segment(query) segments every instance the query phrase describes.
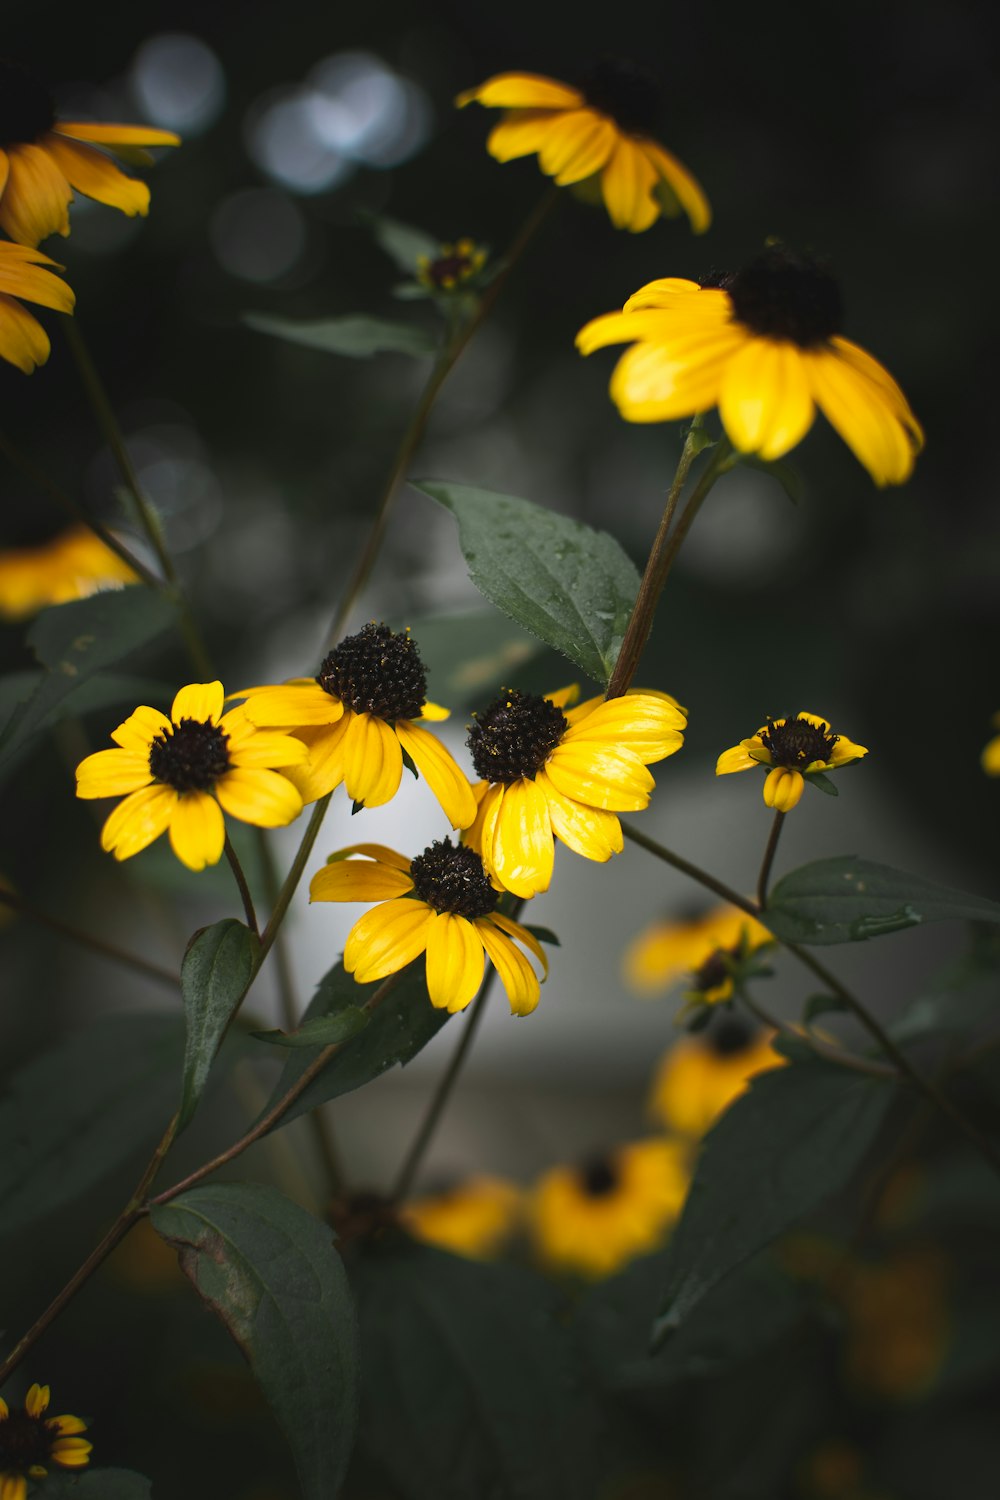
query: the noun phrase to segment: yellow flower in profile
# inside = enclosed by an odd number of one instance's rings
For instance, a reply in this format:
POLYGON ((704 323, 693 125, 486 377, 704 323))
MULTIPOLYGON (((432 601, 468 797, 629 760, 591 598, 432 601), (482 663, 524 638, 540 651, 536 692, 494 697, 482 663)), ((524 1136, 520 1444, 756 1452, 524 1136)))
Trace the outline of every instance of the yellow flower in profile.
POLYGON ((22 299, 65 313, 72 313, 75 303, 75 295, 69 286, 47 268, 61 269, 56 263, 36 249, 0 241, 0 357, 19 368, 24 374, 31 374, 36 367, 46 362, 50 352, 50 340, 39 322, 21 304, 22 299))
POLYGON ((436 257, 421 255, 417 261, 417 280, 423 287, 433 292, 449 292, 462 288, 475 279, 486 263, 488 251, 470 239, 464 238, 453 244, 442 244, 436 257))
POLYGON ((57 121, 52 100, 44 86, 21 68, 5 62, 0 63, 0 228, 13 240, 32 247, 53 233, 69 235, 69 208, 74 192, 121 210, 128 216, 147 214, 150 194, 146 184, 123 173, 107 153, 112 153, 133 164, 152 163, 147 147, 179 145, 179 136, 169 131, 134 126, 57 121))
POLYGON ((594 1279, 612 1275, 637 1256, 651 1252, 664 1243, 683 1206, 690 1182, 690 1157, 685 1145, 658 1137, 626 1144, 574 1167, 561 1165, 544 1174, 535 1187, 530 1206, 530 1233, 538 1260, 551 1271, 594 1279))
POLYGON ((655 784, 647 766, 680 750, 687 717, 675 700, 661 693, 633 692, 609 701, 597 696, 569 710, 577 691, 574 686, 544 697, 511 689, 503 691, 475 721, 467 741, 480 782, 474 789, 479 804, 477 817, 464 839, 481 854, 488 873, 515 895, 526 899, 548 889, 553 871, 555 837, 584 858, 604 862, 624 847, 618 812, 645 809, 655 784))
POLYGON ((663 1057, 654 1078, 649 1103, 650 1115, 665 1128, 698 1140, 745 1089, 750 1078, 761 1072, 783 1065, 785 1060, 770 1046, 774 1033, 756 1028, 737 1016, 725 1015, 716 1017, 707 1029, 678 1040, 663 1057))
POLYGON ((0 550, 0 617, 10 620, 24 620, 47 606, 82 598, 101 590, 138 582, 137 574, 88 527, 78 526, 36 547, 0 550))
MULTIPOLYGON (((993 776, 1000 776, 1000 734, 998 736, 990 740, 984 748, 981 757, 981 765, 986 774, 993 776)), ((993 726, 1000 729, 1000 714, 995 714, 992 720, 993 726)))
POLYGON ((716 1003, 730 999, 734 984, 725 962, 727 957, 740 957, 772 941, 770 933, 756 920, 735 907, 723 905, 689 921, 660 921, 652 923, 635 937, 624 951, 623 966, 626 982, 639 993, 651 993, 665 989, 684 976, 689 977, 688 991, 696 994, 703 1003, 716 1003))
POLYGON ((625 419, 634 422, 666 421, 692 416, 718 406, 724 428, 735 449, 774 461, 796 446, 812 426, 817 404, 879 486, 906 481, 923 444, 922 430, 898 385, 882 365, 860 347, 841 336, 842 312, 839 289, 833 277, 816 263, 772 247, 740 271, 696 281, 670 277, 647 283, 626 302, 623 312, 600 316, 583 327, 575 341, 584 355, 611 344, 632 343, 614 371, 609 392, 625 419))
POLYGON ((135 855, 168 830, 173 853, 188 867, 197 871, 220 860, 225 844, 224 812, 258 827, 277 827, 290 823, 302 809, 301 795, 280 771, 303 763, 307 753, 301 742, 284 733, 264 733, 253 727, 239 707, 223 715, 224 695, 221 681, 184 686, 175 696, 169 718, 157 709, 141 705, 111 735, 118 748, 90 754, 77 768, 77 796, 88 800, 124 795, 124 800, 111 812, 102 829, 101 846, 121 861, 135 855))
POLYGON ((520 1227, 524 1209, 524 1192, 513 1183, 490 1176, 483 1175, 470 1178, 447 1190, 406 1203, 399 1210, 399 1220, 414 1238, 460 1256, 480 1260, 492 1260, 498 1255, 520 1227))
POLYGON ((308 804, 343 784, 354 802, 370 807, 388 803, 399 791, 406 752, 438 800, 454 828, 464 828, 476 819, 476 803, 468 781, 444 746, 421 723, 446 719, 450 712, 426 700, 426 670, 409 632, 393 632, 386 625, 370 622, 358 633, 345 638, 325 659, 316 678, 299 678, 281 685, 252 687, 233 696, 245 698, 244 710, 250 722, 264 728, 280 728, 294 733, 309 749, 308 763, 287 772, 308 804))
POLYGON ((768 769, 763 789, 763 798, 768 807, 784 813, 794 808, 800 800, 807 777, 838 769, 867 755, 867 749, 832 731, 829 722, 816 715, 800 711, 796 716, 774 720, 770 719, 756 733, 720 755, 715 774, 722 775, 760 767, 768 769))
POLYGON ((351 929, 344 951, 344 967, 360 984, 378 980, 398 972, 425 952, 428 994, 433 1005, 455 1013, 470 1004, 482 982, 486 955, 497 969, 514 1015, 530 1014, 540 997, 539 979, 516 943, 531 951, 547 975, 547 963, 539 943, 531 932, 496 909, 500 894, 490 881, 478 855, 471 848, 446 840, 436 842, 411 861, 383 845, 364 843, 340 851, 311 879, 311 901, 380 901, 351 929))
POLYGON ((81 1418, 69 1414, 53 1417, 45 1416, 50 1402, 50 1388, 36 1383, 29 1388, 22 1408, 13 1408, 0 1396, 0 1500, 26 1500, 29 1480, 35 1482, 46 1477, 49 1465, 71 1470, 83 1468, 89 1463, 92 1444, 81 1436, 87 1425, 81 1418))
POLYGON ((579 88, 531 73, 504 73, 456 97, 459 108, 474 101, 506 112, 489 136, 487 150, 500 163, 537 153, 540 169, 560 186, 577 185, 602 198, 614 227, 638 233, 649 228, 662 215, 673 217, 685 212, 695 233, 705 232, 711 221, 711 210, 702 188, 682 163, 651 136, 659 92, 652 77, 638 66, 607 61, 594 68, 579 88))

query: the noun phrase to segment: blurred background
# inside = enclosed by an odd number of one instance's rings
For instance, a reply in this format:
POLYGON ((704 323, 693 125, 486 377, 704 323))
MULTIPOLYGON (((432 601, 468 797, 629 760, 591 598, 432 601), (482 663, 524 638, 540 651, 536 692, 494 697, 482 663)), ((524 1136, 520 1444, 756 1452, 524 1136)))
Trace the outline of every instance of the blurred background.
MULTIPOLYGON (((585 14, 513 0, 499 8, 381 3, 376 14, 298 3, 200 6, 148 3, 25 15, 9 54, 50 83, 62 117, 136 121, 178 130, 185 142, 149 172, 152 212, 142 221, 78 199, 70 239, 43 247, 66 265, 83 331, 106 380, 142 483, 155 503, 227 688, 315 671, 330 618, 425 373, 423 361, 390 354, 353 362, 282 343, 244 326, 247 312, 306 318, 359 312, 431 322, 431 307, 392 299, 400 274, 375 243, 364 214, 387 214, 449 240, 468 235, 501 254, 546 188, 533 157, 501 167, 484 150, 493 112, 453 110, 453 95, 501 70, 529 70, 570 80, 601 56, 637 57, 662 79, 659 137, 706 186, 716 221, 702 239, 677 220, 632 237, 565 193, 441 396, 413 473, 519 494, 614 532, 641 567, 681 445, 678 426, 628 427, 606 396, 614 350, 582 361, 572 346, 577 328, 654 277, 736 267, 772 236, 828 257, 843 286, 847 333, 890 367, 927 430, 927 447, 908 486, 880 492, 821 418, 792 458, 803 492, 795 505, 769 476, 741 468, 723 482, 700 517, 667 592, 639 681, 673 692, 691 713, 684 753, 663 765, 645 828, 743 890, 751 888, 770 823, 757 778, 713 779, 715 757, 771 716, 811 709, 872 752, 841 779, 839 801, 808 795, 785 831, 778 870, 827 854, 856 852, 992 896, 998 789, 978 768, 1000 692, 989 666, 1000 612, 992 407, 997 291, 983 263, 995 241, 998 144, 984 8, 951 3, 668 7, 627 1, 585 14)), ((650 920, 699 910, 700 895, 632 848, 609 871, 561 852, 554 887, 532 914, 562 937, 537 1014, 514 1025, 498 995, 426 1167, 430 1184, 479 1168, 525 1181, 551 1163, 644 1133, 649 1072, 672 1036, 673 999, 637 1000, 621 980, 622 947, 650 920)), ((173 965, 190 930, 234 910, 226 867, 192 877, 160 847, 119 868, 99 852, 94 806, 73 799, 71 767, 118 722, 114 712, 67 724, 6 783, 0 872, 35 903, 173 965)), ((466 578, 452 518, 414 490, 400 493, 382 557, 350 628, 372 618, 412 627, 430 669, 430 695, 455 709, 449 743, 460 755, 468 714, 506 681, 539 691, 567 682, 572 672, 487 609, 466 578)), ((171 996, 20 922, 3 931, 5 999, 0 1032, 11 1065, 82 1019, 128 1007, 163 1010, 171 996)), ((112 458, 101 442, 56 327, 51 361, 30 379, 0 367, 4 429, 25 452, 109 523, 127 529, 112 458)), ((338 1136, 366 1186, 385 1186, 454 1043, 452 1027, 409 1068, 336 1105, 338 1136)), ((892 1013, 960 946, 961 933, 937 927, 836 954, 838 972, 892 1013)), ((9 1270, 0 1322, 18 1328, 83 1252, 121 1189, 97 1190, 30 1269, 9 1270)), ((336 798, 310 870, 332 849, 363 836, 417 851, 443 831, 425 787, 356 823, 336 798)), ((202 1402, 157 1390, 157 1420, 218 1431, 229 1407, 245 1421, 243 1378, 220 1332, 202 1402)), ((354 911, 308 910, 302 891, 289 925, 302 1000, 337 957, 354 911)), ((35 544, 62 530, 62 518, 12 467, 3 466, 0 548, 35 544)), ((113 1381, 93 1375, 104 1453, 144 1469, 150 1436, 132 1407, 115 1423, 113 1381)), ((72 1311, 38 1378, 58 1381, 113 1305, 110 1293, 72 1311)), ((142 1339, 185 1339, 136 1295, 141 1314, 104 1344, 108 1366, 132 1365, 142 1339)), ((191 674, 178 643, 163 641, 130 664, 169 696, 191 674)), ((3 671, 32 666, 19 624, 0 627, 3 671)), ((307 1201, 316 1184, 263 1154, 255 1167, 307 1201)), ((775 1007, 794 1007, 807 992, 785 959, 774 982, 775 1007)), ((238 1098, 226 1096, 200 1138, 227 1141, 238 1098)), ((275 1435, 274 1479, 239 1491, 255 1500, 283 1492, 283 1448, 275 1435)), ((211 1458, 183 1493, 230 1492, 211 1458)), ((178 1493, 184 1458, 165 1445, 163 1495, 178 1493)), ((251 1007, 266 1016, 274 1000, 262 981, 251 1007)), ((283 856, 298 843, 295 826, 275 839, 283 856)))

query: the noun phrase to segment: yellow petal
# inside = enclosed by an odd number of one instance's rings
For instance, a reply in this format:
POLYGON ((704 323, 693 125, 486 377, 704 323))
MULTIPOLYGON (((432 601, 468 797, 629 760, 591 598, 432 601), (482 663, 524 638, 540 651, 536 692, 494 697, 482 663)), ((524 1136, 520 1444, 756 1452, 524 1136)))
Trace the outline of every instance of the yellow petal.
MULTIPOLYGON (((231 764, 241 767, 265 767, 274 768, 304 764, 308 761, 308 751, 304 743, 290 734, 257 730, 247 725, 248 732, 242 732, 231 740, 228 747, 231 764)), ((223 715, 221 726, 226 731, 232 719, 232 714, 223 715)))
POLYGON ((727 363, 746 341, 746 333, 735 324, 716 324, 693 328, 681 326, 677 326, 662 342, 642 342, 626 352, 618 362, 610 383, 610 395, 627 421, 639 422, 671 420, 705 411, 716 404, 727 363))
POLYGON ((96 752, 85 758, 77 768, 77 796, 84 799, 93 799, 127 794, 149 785, 153 778, 149 765, 148 750, 145 755, 122 749, 111 749, 96 752))
POLYGON ((0 228, 15 240, 33 247, 53 233, 69 234, 68 207, 72 194, 68 183, 56 164, 42 147, 32 144, 20 144, 7 150, 9 169, 7 181, 0 203, 0 228))
POLYGON ((613 813, 584 805, 563 795, 542 770, 536 778, 536 784, 540 783, 547 801, 552 830, 558 838, 578 855, 599 862, 605 862, 623 849, 623 836, 619 820, 613 813))
POLYGON ((882 364, 855 343, 840 336, 834 336, 830 341, 840 357, 881 388, 882 392, 892 403, 901 422, 910 429, 912 437, 918 448, 923 447, 923 432, 901 388, 882 364))
POLYGON ((981 753, 981 766, 986 774, 992 776, 1000 776, 1000 736, 989 741, 981 753))
MULTIPOLYGON (((669 277, 655 279, 642 287, 627 300, 622 311, 626 313, 646 309, 673 309, 679 306, 684 306, 691 294, 701 294, 703 290, 699 283, 686 278, 669 277)), ((714 299, 708 296, 708 306, 712 305, 714 299)), ((728 305, 726 311, 728 317, 728 305)))
POLYGON ((638 756, 625 747, 618 749, 612 745, 598 742, 579 745, 564 742, 555 748, 545 765, 546 774, 557 790, 573 800, 611 812, 632 811, 646 807, 655 784, 653 778, 638 756))
POLYGON ((196 871, 217 863, 222 856, 225 839, 225 830, 222 812, 214 797, 203 791, 190 791, 180 794, 170 820, 170 844, 177 858, 189 868, 196 871))
POLYGON ((38 263, 39 258, 49 265, 55 265, 44 256, 30 261, 11 253, 28 248, 0 242, 0 293, 64 312, 71 312, 75 303, 75 296, 68 284, 38 263))
POLYGON ((295 683, 251 688, 242 707, 248 720, 259 727, 295 728, 311 725, 331 724, 340 720, 344 712, 344 705, 340 699, 328 693, 315 680, 308 683, 295 683))
POLYGON ((375 862, 355 860, 346 860, 325 865, 313 876, 309 889, 310 901, 360 901, 369 902, 389 900, 407 893, 413 888, 413 882, 408 872, 375 862))
POLYGON ((488 920, 509 936, 523 944, 538 960, 543 970, 543 974, 547 979, 548 973, 548 960, 540 943, 528 929, 499 911, 491 913, 488 920))
POLYGON ((560 116, 549 110, 524 109, 512 111, 494 126, 487 139, 487 150, 494 159, 503 163, 540 151, 547 139, 553 123, 560 116))
POLYGON ((61 139, 56 133, 49 133, 45 138, 45 149, 73 188, 89 198, 120 210, 130 217, 147 214, 150 198, 149 188, 144 182, 128 176, 108 157, 91 146, 69 139, 61 139))
POLYGON ((117 146, 137 146, 142 147, 175 146, 181 144, 181 138, 175 132, 151 127, 89 122, 71 122, 59 120, 53 126, 52 131, 72 139, 86 141, 112 149, 117 146))
POLYGON ((117 744, 127 750, 148 755, 153 740, 162 733, 172 733, 173 726, 165 714, 154 708, 142 704, 129 717, 112 732, 111 737, 117 744))
POLYGON ((178 798, 177 792, 172 788, 156 784, 134 792, 116 807, 105 822, 101 835, 101 847, 120 861, 131 857, 149 845, 167 829, 178 798))
POLYGON ((290 823, 301 812, 303 803, 299 792, 289 779, 276 771, 260 768, 237 768, 228 771, 216 784, 215 793, 225 811, 241 820, 259 827, 279 827, 290 823))
POLYGON ((814 418, 814 407, 802 350, 790 342, 759 338, 753 338, 729 360, 722 376, 719 395, 719 412, 733 446, 744 452, 757 453, 767 460, 776 460, 797 444, 809 429, 814 418))
POLYGON ((306 745, 309 758, 304 766, 287 767, 286 775, 299 790, 305 802, 314 801, 335 789, 344 780, 344 761, 343 750, 347 729, 355 716, 348 712, 336 723, 325 727, 305 728, 297 735, 306 745))
POLYGON ((11 1473, 0 1475, 0 1500, 26 1500, 27 1494, 27 1480, 24 1476, 11 1473))
POLYGON ((217 680, 210 683, 188 685, 178 691, 173 701, 170 715, 174 724, 179 724, 183 718, 189 718, 199 722, 217 724, 222 714, 224 705, 224 694, 222 682, 217 680))
POLYGON ((409 872, 411 867, 410 859, 385 845, 369 842, 359 842, 336 851, 328 857, 327 863, 330 864, 347 859, 354 855, 361 855, 389 866, 394 869, 409 872))
POLYGON ((65 1414, 57 1417, 47 1419, 47 1425, 62 1436, 70 1436, 86 1432, 87 1425, 81 1418, 70 1414, 65 1414))
POLYGON ((466 828, 475 821, 478 809, 470 784, 445 746, 428 731, 415 724, 401 719, 396 726, 396 733, 400 743, 410 756, 454 828, 466 828))
POLYGON ((615 227, 633 232, 641 232, 650 227, 660 215, 660 206, 653 194, 658 174, 649 158, 638 141, 619 135, 613 152, 601 172, 601 187, 608 213, 615 227))
POLYGON ((353 714, 345 736, 343 751, 344 783, 351 799, 369 807, 383 805, 392 799, 399 789, 403 767, 400 743, 394 730, 383 720, 367 713, 353 714))
POLYGON ((560 113, 553 122, 539 153, 539 164, 543 172, 554 178, 559 185, 569 185, 592 175, 602 167, 614 148, 617 132, 610 120, 590 109, 585 108, 560 113))
POLYGON ((551 880, 554 860, 554 844, 546 797, 536 781, 523 778, 503 788, 493 826, 488 863, 504 887, 523 899, 548 889, 551 880))
POLYGON ((883 384, 871 378, 857 364, 832 349, 828 351, 805 351, 803 355, 814 398, 830 422, 879 486, 901 483, 909 477, 920 445, 919 432, 901 418, 896 400, 883 384))
POLYGON ((45 363, 49 356, 51 346, 48 336, 37 320, 12 297, 0 294, 0 357, 17 367, 25 374, 31 374, 35 368, 45 363))
POLYGON ((38 1418, 43 1414, 49 1405, 50 1397, 50 1387, 41 1385, 34 1382, 29 1388, 25 1398, 25 1410, 31 1418, 38 1418))
POLYGON ((585 102, 579 91, 559 81, 530 73, 510 72, 493 76, 481 85, 458 96, 456 103, 462 107, 473 100, 487 107, 520 108, 570 109, 579 107, 585 102))
POLYGON ((796 806, 801 798, 804 786, 804 778, 798 771, 782 767, 774 767, 766 777, 763 790, 764 801, 768 807, 781 812, 788 812, 796 806))
POLYGON ((438 704, 426 700, 419 716, 420 721, 439 722, 449 719, 451 715, 451 710, 438 704))
POLYGON ((344 965, 347 972, 352 972, 358 982, 363 983, 383 978, 402 969, 425 950, 428 930, 435 913, 423 902, 405 898, 386 902, 374 908, 359 919, 349 934, 344 952, 344 965))
POLYGON ((475 996, 482 982, 485 958, 478 925, 461 916, 446 912, 434 914, 427 930, 426 943, 426 969, 428 993, 433 1005, 453 1013, 465 1008, 475 996))
POLYGON ((716 775, 722 775, 754 768, 761 763, 747 752, 743 742, 722 753, 717 760, 716 775))
POLYGON ((711 225, 711 210, 706 196, 699 183, 683 164, 657 142, 645 139, 641 145, 659 180, 664 185, 688 218, 693 232, 700 235, 711 225))
POLYGON ((628 310, 622 312, 613 312, 601 315, 587 323, 577 334, 575 344, 584 357, 600 348, 616 344, 654 338, 659 332, 669 336, 670 325, 661 318, 655 317, 651 320, 649 312, 634 313, 628 310))
POLYGON ((676 705, 665 698, 631 693, 622 697, 598 703, 592 711, 573 724, 563 737, 562 744, 579 745, 601 740, 620 746, 625 746, 647 764, 664 758, 680 748, 687 722, 686 716, 676 705))
POLYGON ((844 735, 839 735, 830 757, 829 763, 830 767, 838 767, 864 757, 869 753, 867 748, 853 742, 844 735))
POLYGON ((498 973, 507 995, 512 1013, 518 1015, 529 1015, 537 1006, 540 995, 539 981, 526 957, 505 934, 497 929, 489 918, 476 920, 476 926, 483 944, 498 973))

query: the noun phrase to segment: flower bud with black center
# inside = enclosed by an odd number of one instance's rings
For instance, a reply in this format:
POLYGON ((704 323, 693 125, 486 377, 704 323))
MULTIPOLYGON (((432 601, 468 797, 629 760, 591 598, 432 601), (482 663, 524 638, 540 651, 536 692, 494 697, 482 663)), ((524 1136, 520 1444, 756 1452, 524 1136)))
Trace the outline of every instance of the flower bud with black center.
POLYGON ((715 774, 722 775, 761 766, 768 771, 763 790, 765 804, 779 813, 788 812, 798 804, 807 780, 814 777, 825 778, 819 784, 826 789, 825 774, 865 757, 869 751, 841 734, 833 732, 828 720, 801 710, 797 715, 779 719, 769 719, 756 733, 720 755, 715 774))

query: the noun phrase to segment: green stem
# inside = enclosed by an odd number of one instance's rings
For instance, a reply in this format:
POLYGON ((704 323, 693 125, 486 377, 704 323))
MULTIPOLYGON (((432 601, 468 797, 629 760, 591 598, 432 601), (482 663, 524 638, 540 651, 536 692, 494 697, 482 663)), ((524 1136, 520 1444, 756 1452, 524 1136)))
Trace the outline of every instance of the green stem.
POLYGON ((328 793, 315 803, 310 819, 288 873, 275 901, 262 936, 258 968, 275 941, 282 922, 296 890, 322 824, 332 793, 328 793))
POLYGON ((757 899, 759 907, 763 909, 766 905, 770 874, 786 814, 779 810, 776 814, 762 861, 757 884, 757 899))
POLYGON ((259 929, 253 900, 246 877, 241 864, 227 832, 225 836, 224 850, 235 879, 241 898, 246 918, 247 925, 255 935, 259 935, 259 929))
POLYGON ((654 539, 620 651, 606 691, 607 699, 624 695, 630 687, 651 630, 657 606, 675 559, 697 513, 714 484, 736 461, 726 438, 720 440, 709 464, 698 481, 673 529, 671 524, 692 463, 704 445, 700 418, 695 418, 684 445, 657 533, 654 539))
POLYGON ((868 1058, 860 1057, 838 1046, 826 1042, 806 1029, 800 1029, 774 1016, 743 988, 739 993, 740 1000, 763 1025, 782 1035, 790 1037, 809 1046, 814 1053, 823 1059, 869 1076, 891 1079, 898 1077, 896 1068, 868 1058))
POLYGON ((26 918, 89 950, 146 976, 176 989, 180 983, 177 974, 137 955, 131 953, 47 914, 5 887, 0 886, 0 902, 26 918))

